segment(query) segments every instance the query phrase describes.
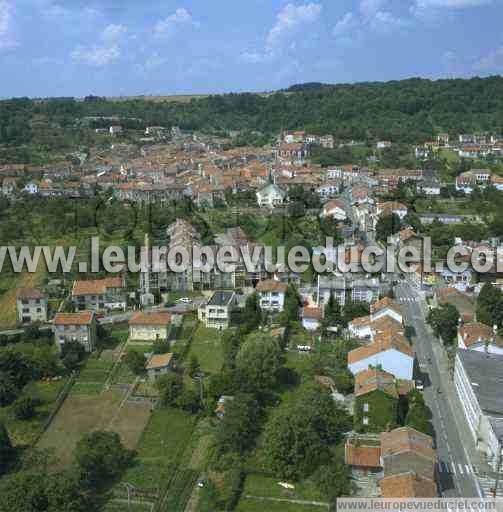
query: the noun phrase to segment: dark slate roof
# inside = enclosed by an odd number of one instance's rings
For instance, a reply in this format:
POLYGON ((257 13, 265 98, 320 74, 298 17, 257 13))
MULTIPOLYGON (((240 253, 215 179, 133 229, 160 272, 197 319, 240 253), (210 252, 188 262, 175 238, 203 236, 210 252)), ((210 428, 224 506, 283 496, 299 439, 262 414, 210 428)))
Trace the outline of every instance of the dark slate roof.
POLYGON ((494 416, 503 416, 503 355, 489 354, 472 350, 468 350, 458 349, 457 354, 461 362, 470 382, 473 391, 481 408, 486 414, 494 416))
POLYGON ((213 306, 227 306, 232 299, 234 295, 234 292, 230 291, 218 291, 213 294, 213 295, 210 300, 209 299, 208 305, 213 306))

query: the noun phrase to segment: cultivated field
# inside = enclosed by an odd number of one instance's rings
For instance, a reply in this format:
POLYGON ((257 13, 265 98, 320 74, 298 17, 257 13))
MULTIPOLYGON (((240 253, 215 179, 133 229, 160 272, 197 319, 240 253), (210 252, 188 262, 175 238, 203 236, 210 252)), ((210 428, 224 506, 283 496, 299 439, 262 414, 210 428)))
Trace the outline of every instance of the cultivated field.
POLYGON ((66 400, 52 423, 38 443, 38 448, 49 448, 54 450, 56 456, 59 460, 58 466, 64 467, 72 462, 75 446, 84 434, 99 430, 111 430, 118 433, 126 447, 134 449, 150 416, 150 404, 131 404, 127 403, 121 407, 125 393, 117 390, 110 390, 97 395, 70 395, 66 400))

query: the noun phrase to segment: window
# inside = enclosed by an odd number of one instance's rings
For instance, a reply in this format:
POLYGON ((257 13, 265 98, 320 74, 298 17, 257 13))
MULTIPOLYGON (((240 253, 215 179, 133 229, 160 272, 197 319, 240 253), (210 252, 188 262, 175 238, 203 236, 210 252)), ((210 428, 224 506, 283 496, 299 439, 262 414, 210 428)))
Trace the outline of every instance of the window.
POLYGON ((369 423, 369 418, 365 416, 364 418, 363 416, 363 425, 368 425, 369 423))
POLYGON ((369 405, 368 403, 364 403, 363 406, 363 411, 365 412, 369 412, 369 405))

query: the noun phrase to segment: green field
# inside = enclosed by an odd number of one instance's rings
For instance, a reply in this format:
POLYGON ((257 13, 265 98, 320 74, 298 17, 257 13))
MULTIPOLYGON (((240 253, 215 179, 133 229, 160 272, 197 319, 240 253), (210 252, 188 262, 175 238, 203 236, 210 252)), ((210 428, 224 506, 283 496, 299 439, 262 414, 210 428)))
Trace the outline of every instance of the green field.
POLYGON ((52 449, 59 461, 58 467, 63 468, 71 464, 76 443, 87 433, 98 430, 110 430, 118 433, 126 447, 130 449, 136 448, 142 432, 150 417, 150 406, 146 404, 123 404, 124 393, 117 391, 108 391, 98 394, 78 394, 71 393, 64 403, 48 429, 43 435, 36 447, 52 449))
POLYGON ((0 421, 5 422, 10 435, 11 439, 15 445, 32 445, 35 441, 42 431, 43 426, 55 406, 56 400, 67 381, 65 378, 59 381, 52 381, 48 382, 42 381, 31 382, 25 388, 21 396, 29 396, 38 400, 42 403, 36 409, 36 414, 32 419, 22 421, 14 419, 11 412, 12 406, 0 408, 0 421))
POLYGON ((194 355, 198 358, 202 372, 216 374, 221 370, 223 363, 223 355, 221 343, 221 332, 215 329, 210 329, 200 325, 197 329, 192 340, 187 360, 194 355))
POLYGON ((153 412, 136 448, 137 454, 134 465, 127 470, 123 477, 123 481, 128 482, 142 489, 158 489, 176 469, 179 462, 191 438, 194 425, 194 417, 187 413, 176 409, 158 409, 153 412))
POLYGON ((242 498, 235 509, 236 512, 312 512, 318 512, 329 509, 325 506, 321 506, 302 504, 283 502, 267 501, 252 499, 242 498))
POLYGON ((71 395, 94 395, 99 394, 102 390, 104 385, 107 380, 113 365, 112 361, 107 361, 90 357, 79 375, 76 382, 71 391, 71 395))
POLYGON ((295 484, 295 490, 289 490, 285 489, 278 484, 280 481, 279 479, 259 474, 249 474, 246 478, 242 496, 248 495, 261 497, 284 498, 310 501, 324 501, 323 497, 312 481, 307 481, 295 484))

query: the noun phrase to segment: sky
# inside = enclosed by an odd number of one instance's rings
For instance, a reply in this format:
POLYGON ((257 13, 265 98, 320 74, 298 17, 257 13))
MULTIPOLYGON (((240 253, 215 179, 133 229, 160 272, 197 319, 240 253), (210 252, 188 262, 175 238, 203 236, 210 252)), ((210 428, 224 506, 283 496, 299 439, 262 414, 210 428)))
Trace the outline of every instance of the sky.
POLYGON ((187 94, 274 90, 303 82, 345 83, 394 80, 415 76, 430 78, 485 76, 503 73, 503 0, 106 0, 0 0, 0 97, 39 97, 99 95, 103 96, 187 94))

